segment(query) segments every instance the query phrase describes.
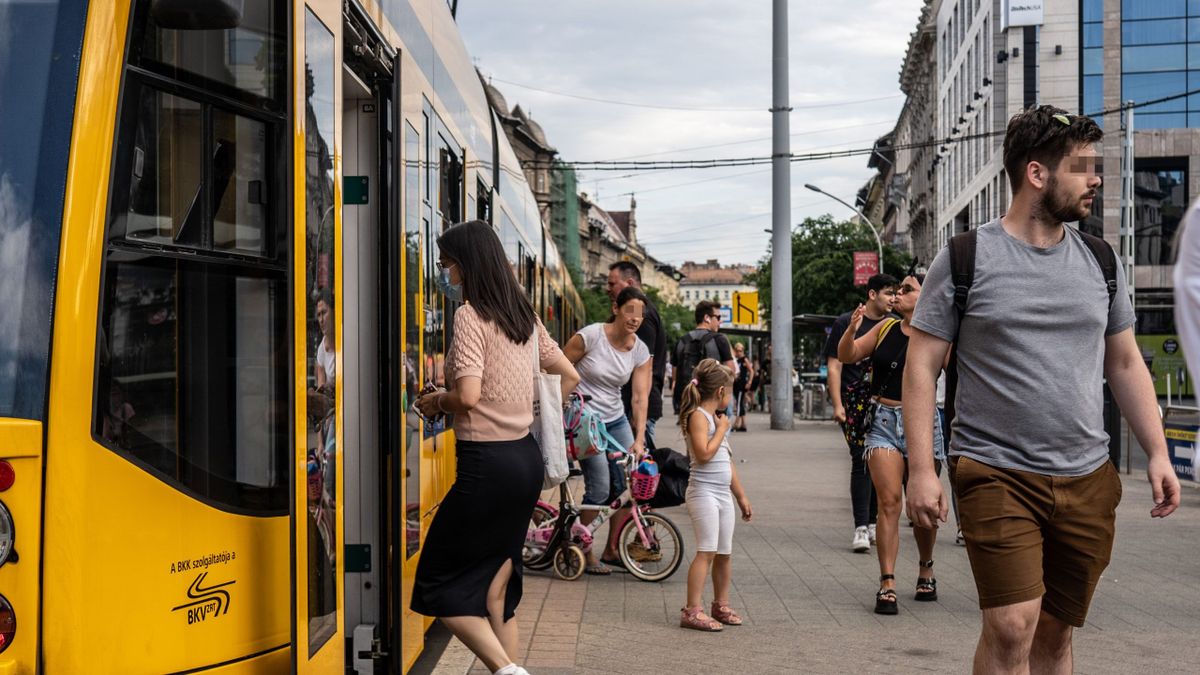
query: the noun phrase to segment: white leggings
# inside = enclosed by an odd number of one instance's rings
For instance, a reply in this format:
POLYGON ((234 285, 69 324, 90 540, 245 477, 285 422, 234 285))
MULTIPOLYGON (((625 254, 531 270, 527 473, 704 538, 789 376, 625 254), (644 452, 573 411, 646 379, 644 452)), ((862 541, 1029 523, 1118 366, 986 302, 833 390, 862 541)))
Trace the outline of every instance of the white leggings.
POLYGON ((689 485, 686 495, 686 505, 694 528, 697 552, 715 552, 720 555, 730 555, 732 551, 732 541, 735 523, 735 505, 728 484, 721 486, 712 486, 693 480, 689 485))

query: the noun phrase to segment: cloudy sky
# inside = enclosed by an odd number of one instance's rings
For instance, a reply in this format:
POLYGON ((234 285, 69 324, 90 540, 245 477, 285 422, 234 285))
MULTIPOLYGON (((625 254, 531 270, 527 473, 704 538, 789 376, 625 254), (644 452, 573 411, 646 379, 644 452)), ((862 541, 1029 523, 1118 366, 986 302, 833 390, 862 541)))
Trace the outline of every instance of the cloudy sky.
MULTIPOLYGON (((543 128, 563 159, 574 161, 618 159, 702 159, 771 155, 771 3, 718 0, 461 0, 457 17, 468 51, 512 105, 520 104, 543 128), (562 94, 638 104, 622 105, 585 100, 562 94)), ((897 75, 911 33, 915 28, 923 0, 864 0, 845 2, 803 0, 790 3, 791 152, 865 148, 893 127, 903 102, 897 75)), ((771 174, 768 166, 679 170, 637 174, 593 171, 581 175, 580 190, 598 196, 602 207, 627 210, 631 193, 637 193, 638 238, 652 256, 673 263, 717 257, 722 263, 757 262, 766 252, 771 220, 771 174)), ((846 208, 802 187, 811 182, 849 202, 870 175, 864 156, 792 164, 792 222, 825 213, 849 218, 846 208)))

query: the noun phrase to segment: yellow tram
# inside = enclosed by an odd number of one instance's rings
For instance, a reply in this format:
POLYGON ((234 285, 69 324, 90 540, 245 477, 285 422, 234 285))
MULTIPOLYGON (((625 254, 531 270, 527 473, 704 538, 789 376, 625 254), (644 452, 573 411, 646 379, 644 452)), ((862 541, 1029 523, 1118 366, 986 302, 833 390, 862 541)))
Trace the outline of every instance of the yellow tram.
POLYGON ((453 433, 423 425, 406 408, 423 383, 440 381, 452 309, 434 290, 436 235, 450 223, 479 217, 496 226, 517 274, 551 332, 564 340, 582 323, 582 306, 443 0, 40 0, 0 4, 0 290, 9 302, 0 334, 0 673, 402 673, 416 661, 428 621, 408 611, 408 597, 424 534, 455 474, 453 433))

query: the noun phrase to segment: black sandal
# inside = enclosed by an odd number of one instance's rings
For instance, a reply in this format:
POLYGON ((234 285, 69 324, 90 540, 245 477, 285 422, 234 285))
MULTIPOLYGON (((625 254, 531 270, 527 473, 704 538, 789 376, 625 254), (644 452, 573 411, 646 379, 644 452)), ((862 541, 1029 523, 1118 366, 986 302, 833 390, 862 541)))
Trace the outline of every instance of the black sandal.
MULTIPOLYGON (((937 600, 937 583, 935 578, 931 577, 929 578, 918 578, 914 600, 928 602, 937 600)), ((932 569, 933 565, 933 560, 927 561, 919 561, 919 567, 926 569, 932 569)))
MULTIPOLYGON (((876 595, 875 613, 885 615, 894 615, 898 614, 898 606, 897 595, 894 589, 889 589, 881 588, 876 595)), ((880 575, 880 582, 896 579, 893 574, 880 575)))

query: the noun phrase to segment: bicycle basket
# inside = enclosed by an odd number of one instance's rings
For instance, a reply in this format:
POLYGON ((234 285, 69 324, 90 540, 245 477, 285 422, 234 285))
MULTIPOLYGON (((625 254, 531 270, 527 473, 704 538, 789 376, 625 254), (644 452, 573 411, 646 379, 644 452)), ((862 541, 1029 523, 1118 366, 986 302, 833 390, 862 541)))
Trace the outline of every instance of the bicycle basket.
POLYGON ((635 470, 631 474, 631 493, 636 501, 647 501, 651 499, 657 490, 660 480, 660 475, 656 465, 652 459, 646 456, 635 470))

